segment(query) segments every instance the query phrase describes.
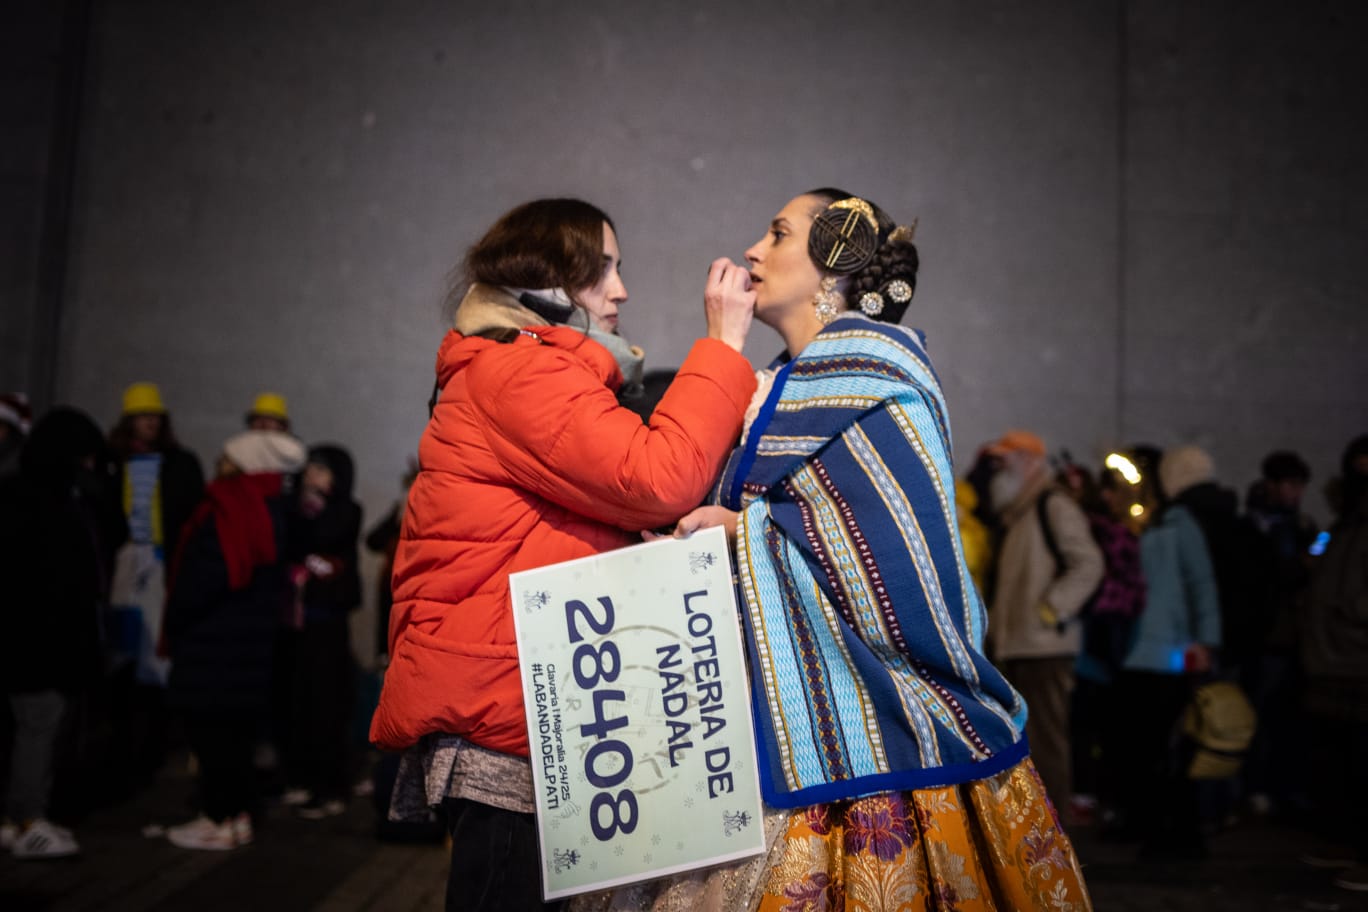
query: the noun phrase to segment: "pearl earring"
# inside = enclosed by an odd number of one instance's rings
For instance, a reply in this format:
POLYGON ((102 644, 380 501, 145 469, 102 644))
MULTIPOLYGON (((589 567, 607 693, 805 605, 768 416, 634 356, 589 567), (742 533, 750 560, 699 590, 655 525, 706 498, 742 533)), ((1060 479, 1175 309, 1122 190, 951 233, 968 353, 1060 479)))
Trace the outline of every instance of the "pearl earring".
POLYGON ((845 302, 843 296, 836 290, 837 280, 835 276, 826 276, 821 281, 820 290, 814 297, 814 307, 818 320, 824 325, 828 324, 838 316, 842 310, 845 302))

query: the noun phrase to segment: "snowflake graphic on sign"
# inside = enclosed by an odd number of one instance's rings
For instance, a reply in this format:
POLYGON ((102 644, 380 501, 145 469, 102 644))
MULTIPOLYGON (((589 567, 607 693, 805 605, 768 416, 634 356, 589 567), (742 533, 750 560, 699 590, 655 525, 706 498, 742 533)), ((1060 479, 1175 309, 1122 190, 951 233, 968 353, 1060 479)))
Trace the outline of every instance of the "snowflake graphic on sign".
POLYGON ((723 812, 724 836, 730 836, 743 830, 750 824, 751 820, 749 813, 742 811, 735 812, 723 812))
POLYGON ((689 557, 689 562, 691 573, 696 574, 704 572, 710 568, 715 564, 717 559, 715 554, 711 552, 690 552, 689 557))

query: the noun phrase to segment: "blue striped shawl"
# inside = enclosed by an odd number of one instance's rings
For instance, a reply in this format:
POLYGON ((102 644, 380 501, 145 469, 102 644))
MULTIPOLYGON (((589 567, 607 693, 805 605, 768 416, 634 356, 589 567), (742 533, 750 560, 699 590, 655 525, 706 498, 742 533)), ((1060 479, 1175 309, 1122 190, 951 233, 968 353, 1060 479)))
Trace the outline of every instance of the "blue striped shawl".
POLYGON ((746 627, 764 798, 775 807, 796 807, 883 791, 923 788, 980 779, 1010 767, 1026 756, 1024 703, 982 653, 986 611, 964 564, 954 505, 950 434, 943 397, 920 332, 851 314, 834 321, 793 360, 782 368, 742 447, 732 453, 717 488, 716 500, 740 513, 737 548, 738 587, 746 627))

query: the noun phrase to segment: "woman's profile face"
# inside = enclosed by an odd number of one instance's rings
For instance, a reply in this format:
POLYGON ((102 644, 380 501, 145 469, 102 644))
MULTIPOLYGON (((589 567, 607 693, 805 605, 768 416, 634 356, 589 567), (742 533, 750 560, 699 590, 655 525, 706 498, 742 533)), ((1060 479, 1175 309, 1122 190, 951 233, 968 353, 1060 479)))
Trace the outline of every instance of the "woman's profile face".
POLYGON ((602 331, 612 333, 617 331, 619 306, 627 301, 628 295, 620 273, 621 259, 618 243, 614 230, 605 222, 603 228, 603 251, 602 260, 603 270, 598 281, 594 286, 580 291, 573 296, 589 314, 596 328, 602 331))
POLYGON ((808 254, 808 237, 816 213, 824 207, 824 201, 814 196, 804 195, 793 199, 774 217, 765 236, 745 252, 745 256, 751 267, 752 287, 756 294, 756 318, 771 324, 776 317, 797 308, 811 308, 814 297, 820 289, 822 274, 808 254))

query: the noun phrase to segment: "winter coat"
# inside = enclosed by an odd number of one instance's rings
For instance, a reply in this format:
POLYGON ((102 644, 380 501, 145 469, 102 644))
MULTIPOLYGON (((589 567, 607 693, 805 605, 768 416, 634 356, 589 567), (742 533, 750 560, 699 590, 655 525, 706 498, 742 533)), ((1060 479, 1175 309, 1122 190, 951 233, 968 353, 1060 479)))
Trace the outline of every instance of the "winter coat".
POLYGON ((997 560, 993 597, 989 615, 988 638, 994 660, 1078 656, 1082 641, 1079 613, 1100 582, 1104 572, 1104 558, 1093 539, 1086 515, 1067 493, 1052 488, 1047 477, 1030 486, 1002 513, 1003 534, 997 560), (1047 542, 1042 519, 1049 523, 1062 563, 1058 563, 1047 542), (1042 603, 1048 604, 1058 621, 1050 624, 1040 613, 1042 603), (1037 506, 1040 497, 1046 497, 1043 518, 1037 506))
POLYGON ((389 667, 370 732, 382 749, 404 750, 428 732, 454 733, 489 749, 525 756, 528 748, 508 580, 509 574, 606 551, 640 541, 639 531, 668 525, 701 503, 739 431, 755 382, 750 362, 719 340, 698 340, 647 425, 614 397, 623 377, 609 351, 570 327, 545 325, 503 290, 475 285, 457 310, 457 329, 443 339, 436 366, 441 393, 419 447, 420 471, 410 491, 394 568, 389 667), (512 328, 511 341, 502 342, 473 333, 512 328))
POLYGON ((1273 583, 1266 574, 1272 568, 1257 559, 1263 551, 1263 544, 1254 528, 1238 517, 1238 498, 1234 491, 1220 487, 1211 481, 1185 488, 1174 500, 1187 509, 1202 531, 1215 577, 1221 612, 1222 658, 1224 664, 1234 666, 1247 664, 1261 655, 1270 623, 1266 606, 1273 583))
POLYGON ((1218 649, 1221 644, 1221 617, 1216 582, 1201 529, 1185 507, 1170 503, 1141 534, 1141 559, 1146 582, 1146 603, 1134 631, 1134 638, 1122 667, 1129 670, 1174 674, 1184 673, 1183 656, 1188 646, 1195 642, 1218 649))
POLYGON ((128 535, 122 512, 109 492, 109 474, 100 472, 107 464, 103 435, 91 419, 73 409, 60 408, 40 418, 21 453, 21 470, 0 480, 0 579, 4 579, 5 594, 0 603, 0 680, 8 692, 75 691, 95 681, 100 671, 100 610, 107 596, 113 553, 128 535), (98 453, 95 470, 81 464, 84 458, 98 453))
POLYGON ((206 490, 206 497, 189 522, 171 562, 171 582, 164 627, 165 637, 172 663, 168 694, 173 704, 194 714, 261 711, 269 704, 274 645, 292 590, 283 556, 286 531, 288 486, 283 475, 269 473, 231 476, 213 481, 206 490))
POLYGON ((308 461, 327 466, 333 473, 333 485, 324 507, 315 515, 309 515, 297 497, 293 499, 289 517, 288 561, 293 565, 305 567, 302 588, 298 595, 303 611, 303 621, 338 619, 360 605, 361 597, 358 544, 362 520, 362 507, 353 499, 354 465, 351 457, 343 448, 333 445, 311 447, 308 461), (328 572, 322 573, 309 567, 309 557, 320 558, 328 565, 328 572))
MULTIPOLYGON (((1301 609, 1300 654, 1308 679, 1352 679, 1358 701, 1368 700, 1368 493, 1364 493, 1357 509, 1350 510, 1332 527, 1327 548, 1313 569, 1311 581, 1301 609)), ((1359 705, 1351 717, 1368 721, 1368 705, 1359 705)))

